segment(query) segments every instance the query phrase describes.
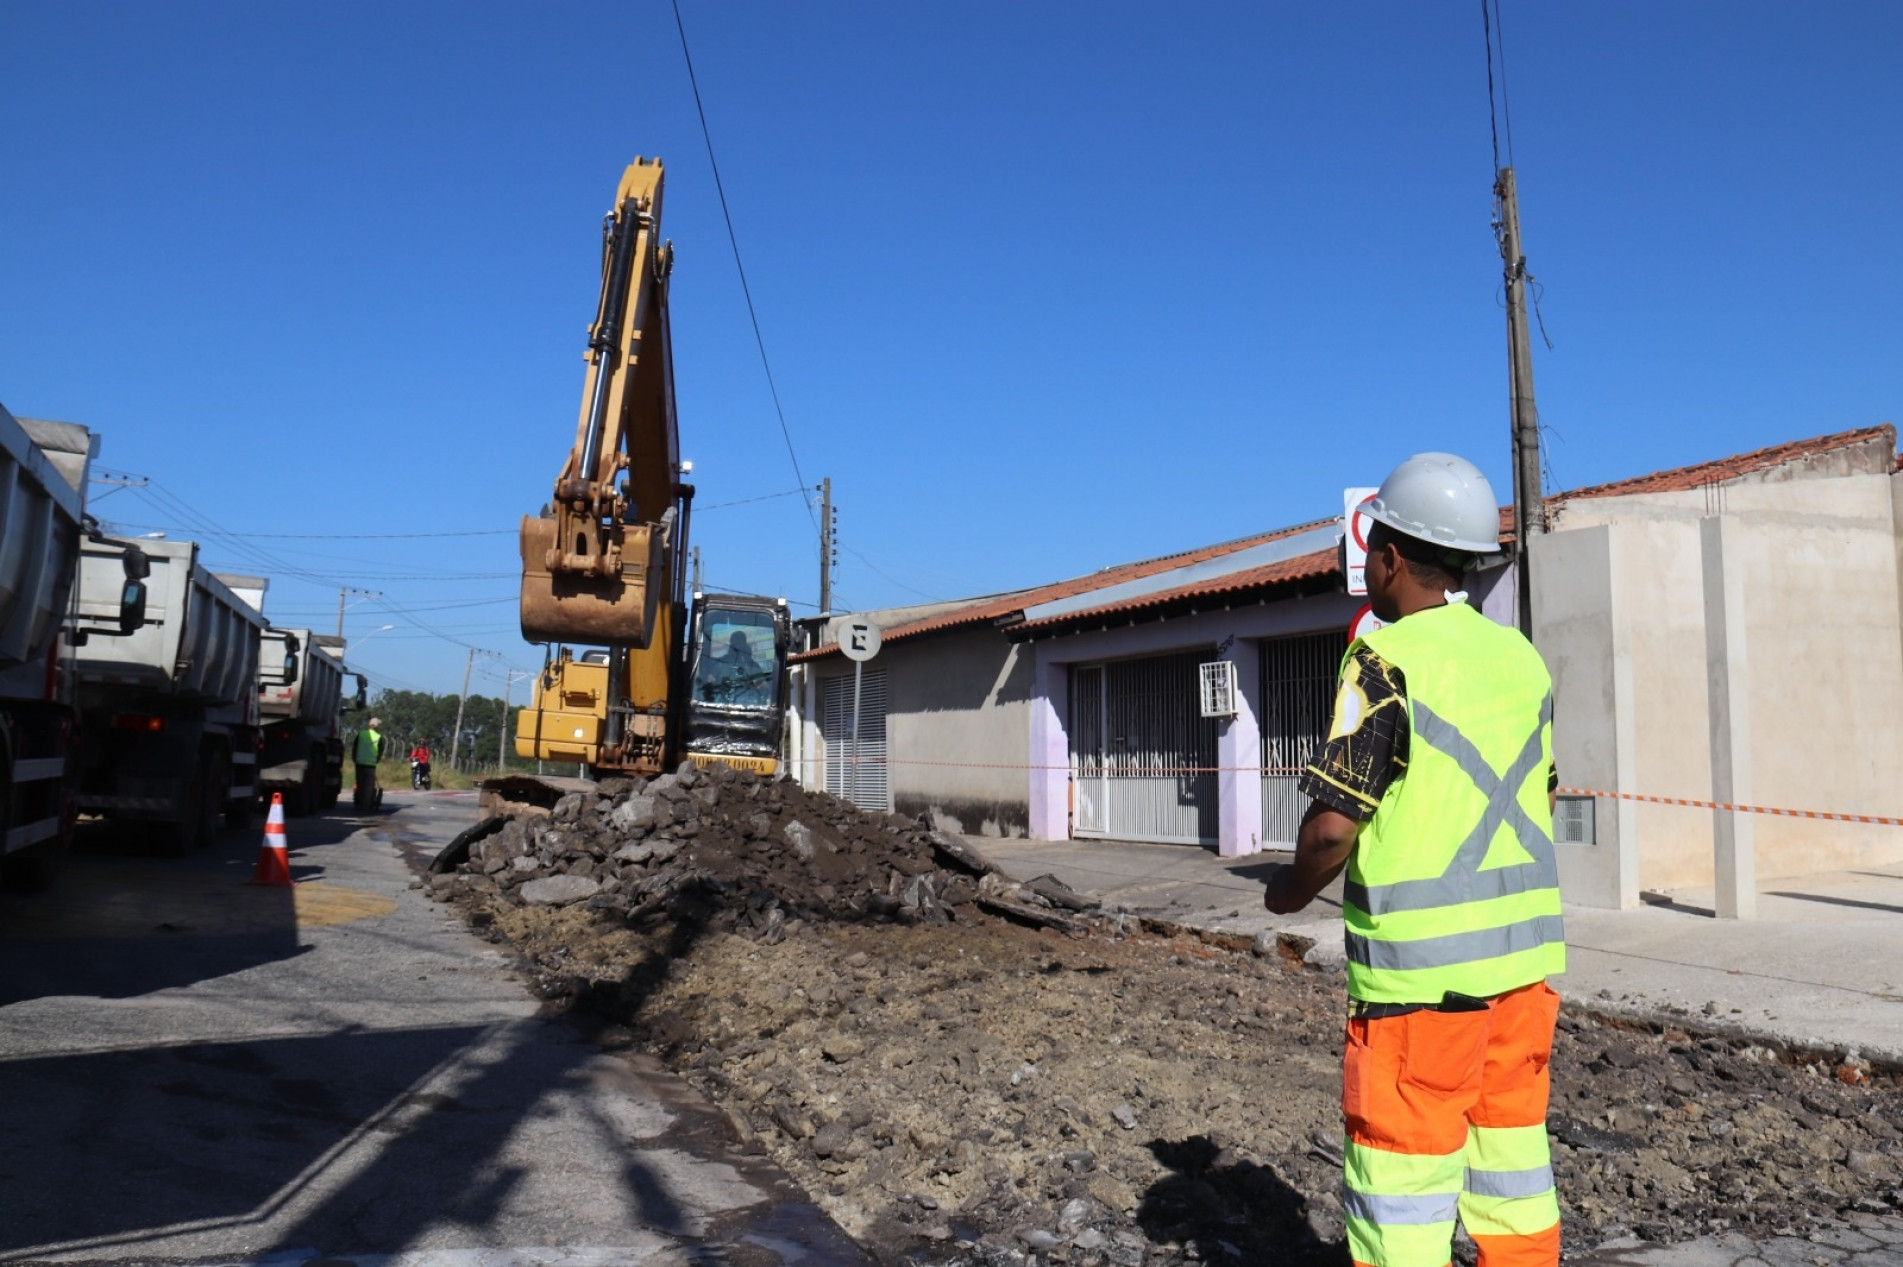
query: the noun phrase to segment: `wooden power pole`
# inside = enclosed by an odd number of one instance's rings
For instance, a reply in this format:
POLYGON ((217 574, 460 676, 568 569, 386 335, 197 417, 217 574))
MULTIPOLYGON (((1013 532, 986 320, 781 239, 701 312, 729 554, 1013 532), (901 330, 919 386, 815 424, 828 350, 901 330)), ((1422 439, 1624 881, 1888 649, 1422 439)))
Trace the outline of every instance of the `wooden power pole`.
POLYGON ((1514 169, 1510 166, 1498 169, 1495 191, 1497 216, 1496 228, 1503 260, 1509 355, 1514 496, 1514 561, 1516 568, 1517 614, 1519 630, 1530 639, 1533 633, 1530 562, 1530 540, 1545 529, 1539 429, 1531 360, 1526 289, 1527 267, 1521 240, 1514 169))
POLYGON ((830 477, 824 477, 821 484, 822 502, 820 517, 820 587, 819 606, 821 615, 831 615, 831 567, 834 561, 836 534, 830 477))

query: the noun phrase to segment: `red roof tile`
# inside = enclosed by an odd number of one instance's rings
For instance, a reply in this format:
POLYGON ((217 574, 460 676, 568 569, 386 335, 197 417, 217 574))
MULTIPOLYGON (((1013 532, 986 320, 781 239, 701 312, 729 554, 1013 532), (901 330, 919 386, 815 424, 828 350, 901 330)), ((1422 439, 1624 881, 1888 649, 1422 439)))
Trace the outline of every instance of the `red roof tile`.
MULTIPOLYGON (((1035 606, 1182 567, 1319 526, 1329 521, 1316 521, 1212 547, 1121 566, 1039 588, 996 596, 884 632, 884 641, 1001 619, 1035 606)), ((1820 455, 1881 439, 1894 451, 1896 430, 1889 423, 1782 444, 1738 455, 1615 482, 1552 494, 1546 499, 1549 506, 1567 500, 1698 489, 1712 483, 1733 480, 1820 455)), ((1134 612, 1207 597, 1235 594, 1314 579, 1336 572, 1336 551, 1323 550, 1251 569, 1009 627, 1011 636, 1123 612, 1134 612)), ((1512 506, 1501 508, 1501 539, 1510 543, 1513 535, 1512 506)), ((834 645, 793 657, 794 662, 815 659, 838 651, 834 645)), ((1895 467, 1903 471, 1903 458, 1898 458, 1895 467)))
POLYGON ((1784 443, 1741 454, 1610 483, 1555 493, 1546 498, 1548 504, 1582 498, 1593 498, 1647 493, 1696 490, 1711 484, 1725 482, 1881 438, 1892 454, 1896 445, 1895 427, 1887 424, 1784 443))
MULTIPOLYGON (((1206 561, 1319 526, 1326 521, 1316 521, 1176 554, 1112 567, 1045 586, 990 597, 965 606, 883 631, 882 643, 960 627, 990 622, 1042 604, 1206 561)), ((837 644, 831 644, 790 657, 793 664, 837 654, 837 644)))
POLYGON ((1171 603, 1233 594, 1330 575, 1337 571, 1337 551, 1328 549, 1167 590, 1110 603, 1103 606, 1013 625, 1008 632, 1013 636, 1070 622, 1166 605, 1171 603))

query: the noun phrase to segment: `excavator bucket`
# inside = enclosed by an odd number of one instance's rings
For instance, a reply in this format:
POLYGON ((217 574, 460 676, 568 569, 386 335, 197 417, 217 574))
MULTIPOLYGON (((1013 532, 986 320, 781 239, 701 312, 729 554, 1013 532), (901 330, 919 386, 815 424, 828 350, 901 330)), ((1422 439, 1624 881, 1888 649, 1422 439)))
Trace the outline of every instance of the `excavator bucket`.
POLYGON ((619 570, 607 575, 560 568, 556 547, 556 519, 524 517, 521 528, 522 583, 520 611, 522 634, 526 641, 648 647, 657 625, 657 612, 666 588, 663 562, 664 536, 645 525, 624 527, 619 570))

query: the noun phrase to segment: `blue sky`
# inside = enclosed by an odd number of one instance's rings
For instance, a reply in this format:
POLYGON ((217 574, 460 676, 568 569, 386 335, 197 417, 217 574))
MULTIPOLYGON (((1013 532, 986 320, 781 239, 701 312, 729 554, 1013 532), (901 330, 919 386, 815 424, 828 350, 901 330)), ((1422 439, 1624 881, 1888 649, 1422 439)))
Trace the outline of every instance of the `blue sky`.
MULTIPOLYGON (((752 291, 804 481, 833 477, 842 539, 836 605, 864 609, 1021 586, 1338 512, 1340 494, 1421 448, 1462 451, 1510 489, 1500 268, 1489 225, 1492 168, 1480 13, 1473 4, 770 4, 684 0, 682 9, 752 291)), ((386 684, 453 690, 475 645, 480 690, 541 659, 514 629, 517 518, 542 504, 572 437, 598 280, 598 224, 635 153, 665 158, 680 425, 704 509, 694 521, 709 587, 817 599, 817 543, 783 442, 748 321, 668 4, 75 4, 0 0, 0 400, 17 414, 83 421, 103 435, 103 466, 154 481, 97 501, 96 513, 131 530, 201 536, 214 565, 273 576, 268 612, 281 624, 333 628, 340 585, 382 593, 349 609, 356 661, 386 684)), ((1536 347, 1536 381, 1557 485, 1566 488, 1897 417, 1903 393, 1903 93, 1903 7, 1502 3, 1525 241, 1554 348, 1536 347)))

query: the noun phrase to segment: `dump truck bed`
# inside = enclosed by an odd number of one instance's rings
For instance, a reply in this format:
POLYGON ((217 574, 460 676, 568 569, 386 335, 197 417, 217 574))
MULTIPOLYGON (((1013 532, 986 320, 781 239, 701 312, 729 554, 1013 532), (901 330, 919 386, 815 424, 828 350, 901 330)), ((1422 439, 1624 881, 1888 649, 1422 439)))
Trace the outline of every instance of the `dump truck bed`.
POLYGON ((66 613, 80 543, 84 483, 93 440, 85 428, 72 424, 19 420, 0 406, 0 672, 44 660, 66 613))

